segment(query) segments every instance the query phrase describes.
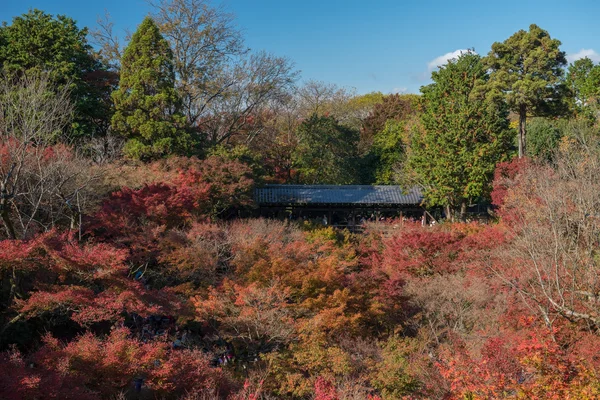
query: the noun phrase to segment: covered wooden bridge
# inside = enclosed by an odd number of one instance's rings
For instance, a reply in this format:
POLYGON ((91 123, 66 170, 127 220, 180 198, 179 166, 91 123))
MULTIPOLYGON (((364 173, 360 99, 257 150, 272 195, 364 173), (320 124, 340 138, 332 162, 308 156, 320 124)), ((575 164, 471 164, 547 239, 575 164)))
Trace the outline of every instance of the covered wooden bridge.
POLYGON ((365 222, 405 216, 409 218, 421 218, 424 210, 421 206, 423 197, 419 188, 413 188, 405 191, 400 186, 384 185, 266 185, 255 190, 254 197, 261 216, 270 218, 287 219, 313 220, 329 225, 352 228, 365 222))

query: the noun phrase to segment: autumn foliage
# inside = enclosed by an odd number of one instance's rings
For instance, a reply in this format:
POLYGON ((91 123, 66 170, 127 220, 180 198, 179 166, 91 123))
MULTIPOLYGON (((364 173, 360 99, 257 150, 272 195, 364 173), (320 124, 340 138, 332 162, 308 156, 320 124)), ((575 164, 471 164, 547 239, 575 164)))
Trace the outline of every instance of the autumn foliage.
POLYGON ((600 139, 599 122, 600 66, 588 57, 573 62, 565 75, 566 60, 559 41, 534 24, 493 47, 485 58, 468 50, 429 68, 434 83, 421 87, 421 95, 364 93, 313 80, 300 84, 292 60, 247 48, 232 13, 208 0, 148 0, 148 16, 124 48, 107 14, 96 29, 79 28, 71 17, 35 10, 0 24, 0 399, 146 400, 153 399, 209 400, 369 400, 600 399, 600 139), (404 204, 394 220, 394 208, 371 207, 372 196, 339 207, 356 209, 350 218, 328 204, 297 214, 300 203, 268 210, 272 218, 255 218, 269 207, 253 203, 254 189, 264 183, 297 184, 398 184, 412 195, 421 189, 422 204, 404 204))
MULTIPOLYGON (((589 157, 571 154, 553 168, 528 161, 498 166, 493 194, 500 220, 493 223, 446 223, 428 226, 404 220, 376 223, 359 234, 322 227, 262 219, 229 219, 250 205, 251 176, 249 167, 215 157, 207 160, 175 159, 150 165, 142 182, 107 194, 94 213, 85 218, 81 235, 76 230, 55 228, 27 239, 0 241, 1 301, 2 305, 0 397, 9 399, 50 398, 97 399, 114 397, 260 399, 276 398, 333 400, 352 399, 380 399, 597 398, 599 364, 594 280, 596 214, 585 213, 582 204, 596 196, 594 189, 573 191, 572 179, 593 186, 589 157), (547 247, 554 228, 571 248, 547 247), (571 215, 580 216, 578 236, 573 236, 571 215), (550 189, 559 188, 570 195, 560 197, 550 189), (580 278, 567 280, 576 266, 580 278), (550 220, 542 210, 551 210, 555 218, 550 220)), ((573 142, 564 151, 573 152, 573 142)))

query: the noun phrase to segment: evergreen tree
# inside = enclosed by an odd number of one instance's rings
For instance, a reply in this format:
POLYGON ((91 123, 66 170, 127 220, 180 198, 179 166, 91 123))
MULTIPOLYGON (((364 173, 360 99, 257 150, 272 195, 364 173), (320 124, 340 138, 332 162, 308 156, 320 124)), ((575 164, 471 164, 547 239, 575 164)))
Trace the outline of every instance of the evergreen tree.
POLYGON ((596 118, 598 113, 600 92, 600 64, 595 65, 591 59, 586 57, 575 61, 569 67, 566 82, 573 96, 572 101, 572 108, 577 113, 591 118, 592 120, 596 118))
POLYGON ((507 118, 508 112, 504 103, 497 103, 481 98, 479 88, 489 78, 479 55, 469 52, 450 62, 432 74, 433 83, 421 88, 425 108, 421 118, 423 132, 414 133, 408 157, 408 167, 413 169, 422 184, 426 187, 425 196, 427 203, 432 206, 444 206, 448 217, 455 215, 458 210, 463 219, 467 204, 472 200, 489 194, 490 184, 496 164, 506 159, 511 146, 512 136, 507 118))
POLYGON ((92 49, 86 40, 87 28, 79 29, 72 18, 62 15, 54 16, 35 9, 15 18, 10 25, 5 23, 0 29, 0 68, 9 74, 21 75, 25 73, 35 76, 41 72, 48 74, 52 85, 59 90, 68 88, 71 94, 71 102, 75 106, 74 113, 73 130, 76 135, 86 135, 103 134, 106 130, 105 121, 110 119, 111 106, 109 96, 112 83, 116 80, 93 55, 92 49))
POLYGON ((527 141, 528 157, 538 158, 547 161, 551 160, 559 145, 560 141, 563 136, 565 121, 557 121, 538 117, 532 119, 528 125, 527 134, 527 141))
POLYGON ((348 184, 356 182, 356 171, 358 131, 349 128, 338 123, 334 117, 313 115, 301 124, 298 129, 299 143, 292 156, 294 168, 298 172, 300 183, 311 184, 348 184))
POLYGON ((375 164, 374 176, 376 184, 392 184, 394 181, 394 169, 399 163, 403 161, 406 133, 406 121, 398 121, 393 119, 389 119, 381 131, 376 133, 373 139, 373 143, 369 154, 373 157, 375 164))
POLYGON ((484 62, 492 71, 487 89, 490 96, 500 95, 508 104, 513 111, 519 115, 519 157, 523 157, 526 152, 526 120, 528 115, 541 116, 555 115, 564 112, 565 85, 563 83, 563 68, 566 64, 565 53, 559 50, 561 42, 556 39, 552 39, 548 33, 533 23, 528 31, 520 30, 502 43, 497 42, 492 45, 492 49, 484 62))
POLYGON ((175 76, 173 64, 173 56, 167 41, 162 37, 157 26, 151 18, 147 17, 138 28, 124 52, 121 63, 120 87, 112 95, 115 106, 115 113, 112 119, 112 127, 128 139, 124 149, 125 154, 131 158, 147 160, 173 153, 186 153, 191 145, 190 135, 184 129, 185 119, 179 112, 180 102, 175 89, 175 76))

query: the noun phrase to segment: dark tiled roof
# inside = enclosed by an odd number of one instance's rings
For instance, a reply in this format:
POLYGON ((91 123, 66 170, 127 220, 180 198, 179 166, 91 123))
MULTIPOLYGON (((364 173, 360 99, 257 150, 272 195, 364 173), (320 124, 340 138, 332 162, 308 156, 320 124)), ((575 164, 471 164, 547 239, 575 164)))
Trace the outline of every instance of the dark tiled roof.
POLYGON ((370 204, 401 205, 419 205, 422 200, 422 194, 418 188, 414 188, 405 192, 398 186, 347 185, 266 185, 260 188, 255 189, 254 198, 258 204, 355 204, 366 205, 370 204))

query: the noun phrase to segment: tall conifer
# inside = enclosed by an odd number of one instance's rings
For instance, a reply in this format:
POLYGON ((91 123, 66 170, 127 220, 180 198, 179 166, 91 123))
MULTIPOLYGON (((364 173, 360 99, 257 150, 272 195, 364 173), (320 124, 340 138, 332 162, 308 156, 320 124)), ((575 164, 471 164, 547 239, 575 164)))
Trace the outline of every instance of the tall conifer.
POLYGON ((185 119, 180 113, 180 101, 175 89, 175 77, 172 52, 166 40, 162 37, 156 24, 151 18, 147 17, 137 29, 123 55, 121 65, 120 88, 113 93, 115 113, 112 119, 112 128, 128 138, 124 151, 126 155, 132 158, 147 160, 173 153, 184 153, 190 148, 191 142, 189 134, 184 129, 185 119))
POLYGON ((421 117, 423 130, 414 134, 409 153, 409 168, 418 175, 420 181, 426 188, 425 195, 428 205, 445 207, 448 218, 460 211, 460 217, 464 218, 467 206, 471 201, 489 194, 491 182, 496 164, 506 159, 511 146, 512 133, 507 120, 508 111, 505 103, 486 100, 479 89, 489 78, 479 55, 468 52, 432 73, 433 83, 421 88, 425 109, 421 117))
POLYGON ((484 60, 484 64, 491 70, 489 82, 486 88, 490 97, 499 96, 503 98, 509 106, 511 110, 519 115, 519 131, 518 135, 519 157, 526 156, 526 121, 528 116, 546 116, 559 115, 566 112, 564 99, 566 95, 565 86, 563 81, 566 62, 565 52, 560 51, 561 42, 556 39, 552 39, 548 33, 533 23, 528 31, 520 30, 503 42, 497 42, 492 45, 492 49, 484 60))

